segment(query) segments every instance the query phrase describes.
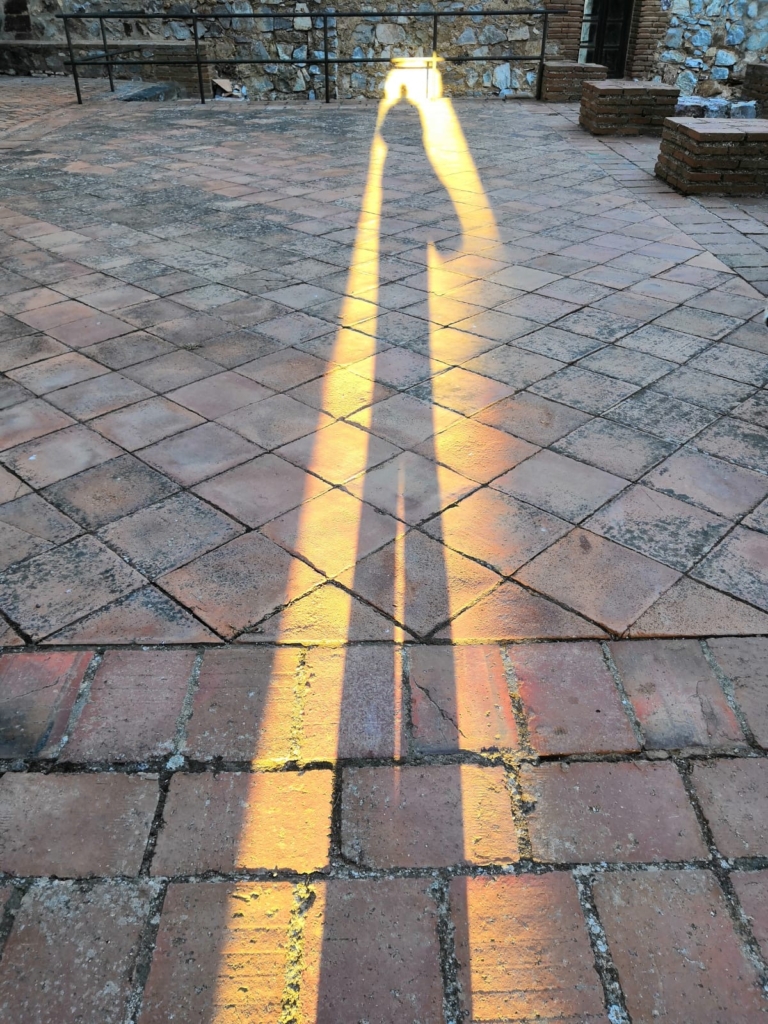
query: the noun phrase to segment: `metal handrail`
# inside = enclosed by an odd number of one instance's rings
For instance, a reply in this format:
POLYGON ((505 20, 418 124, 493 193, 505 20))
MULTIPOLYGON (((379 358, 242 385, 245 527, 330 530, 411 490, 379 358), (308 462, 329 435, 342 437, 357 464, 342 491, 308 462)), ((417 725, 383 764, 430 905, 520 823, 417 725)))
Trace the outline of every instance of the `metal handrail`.
POLYGON ((78 71, 79 66, 106 66, 111 90, 115 92, 113 68, 127 63, 142 66, 196 66, 201 104, 206 103, 202 67, 210 65, 294 65, 322 64, 324 69, 325 102, 330 103, 330 65, 392 63, 393 57, 342 57, 330 55, 328 49, 329 20, 340 18, 392 18, 411 17, 433 19, 432 45, 433 60, 437 52, 439 18, 512 16, 517 15, 538 16, 543 18, 541 47, 538 55, 464 56, 442 58, 446 63, 493 62, 508 62, 521 61, 538 63, 535 98, 541 99, 542 84, 549 16, 569 13, 563 8, 485 10, 474 8, 443 11, 431 10, 340 11, 293 12, 209 13, 190 12, 184 14, 154 13, 139 11, 111 11, 99 13, 60 13, 55 16, 63 20, 70 59, 64 63, 72 69, 78 104, 83 102, 78 71), (283 18, 287 17, 308 17, 316 21, 322 19, 323 41, 323 59, 314 61, 307 58, 255 58, 201 59, 198 22, 212 20, 283 18), (151 39, 140 45, 110 51, 104 21, 126 19, 192 21, 195 60, 123 60, 124 55, 152 47, 151 39), (91 42, 80 42, 72 39, 70 25, 73 20, 98 20, 104 49, 102 53, 80 59, 75 58, 75 47, 91 46, 91 42))

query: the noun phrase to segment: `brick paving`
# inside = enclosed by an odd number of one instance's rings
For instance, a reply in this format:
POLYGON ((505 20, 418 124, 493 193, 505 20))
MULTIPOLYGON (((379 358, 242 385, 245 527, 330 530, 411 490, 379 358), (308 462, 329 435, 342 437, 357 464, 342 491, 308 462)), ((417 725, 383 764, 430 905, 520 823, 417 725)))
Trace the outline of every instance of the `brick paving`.
POLYGON ((376 106, 123 105, 90 81, 79 109, 64 81, 0 81, 0 822, 0 1015, 13 1024, 273 1021, 329 1024, 536 1021, 566 1024, 750 1024, 768 1019, 768 675, 768 334, 761 320, 768 284, 768 201, 683 198, 652 177, 659 140, 594 140, 578 130, 576 106, 469 102, 431 107, 444 139, 406 107, 388 112, 375 146, 376 106))

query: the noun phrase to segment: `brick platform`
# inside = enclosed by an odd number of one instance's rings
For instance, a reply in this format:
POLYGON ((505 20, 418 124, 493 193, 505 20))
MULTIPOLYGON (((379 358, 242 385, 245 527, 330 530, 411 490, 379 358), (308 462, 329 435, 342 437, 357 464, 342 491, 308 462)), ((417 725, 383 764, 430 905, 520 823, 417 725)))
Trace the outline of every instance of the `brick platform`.
POLYGON ((662 83, 619 80, 607 80, 600 82, 585 82, 583 87, 579 122, 581 126, 594 135, 652 135, 661 133, 664 119, 674 115, 679 89, 662 83))
POLYGON ((736 122, 726 119, 669 118, 665 121, 660 153, 655 171, 656 175, 684 194, 722 193, 737 195, 761 194, 768 191, 768 120, 740 120, 736 122))
POLYGON ((585 81, 601 81, 606 79, 608 70, 606 66, 590 63, 581 63, 569 61, 548 61, 544 63, 542 86, 542 101, 547 102, 579 102, 582 95, 582 86, 585 81))
POLYGON ((756 100, 758 105, 758 115, 768 116, 768 64, 753 64, 746 65, 743 89, 744 98, 756 100))

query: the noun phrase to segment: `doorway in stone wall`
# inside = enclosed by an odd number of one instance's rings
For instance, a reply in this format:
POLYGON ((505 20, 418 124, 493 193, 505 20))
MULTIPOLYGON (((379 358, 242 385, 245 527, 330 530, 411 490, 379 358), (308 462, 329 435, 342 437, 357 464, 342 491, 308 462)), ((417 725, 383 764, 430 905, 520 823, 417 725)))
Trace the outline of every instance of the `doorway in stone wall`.
POLYGON ((609 77, 620 78, 624 76, 633 5, 633 0, 585 0, 580 40, 579 63, 597 63, 607 66, 609 77))

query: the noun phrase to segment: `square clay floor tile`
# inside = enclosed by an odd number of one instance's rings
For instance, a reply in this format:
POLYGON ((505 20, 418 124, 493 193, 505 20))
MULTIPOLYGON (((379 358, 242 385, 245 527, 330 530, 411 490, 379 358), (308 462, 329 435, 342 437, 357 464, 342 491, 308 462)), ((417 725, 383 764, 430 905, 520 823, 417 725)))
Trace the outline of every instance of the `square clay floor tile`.
POLYGON ((216 423, 204 423, 164 440, 141 451, 140 458, 184 486, 190 486, 216 474, 220 474, 260 454, 262 450, 237 434, 216 423))
POLYGON ((428 382, 421 385, 421 389, 436 403, 464 415, 469 416, 490 405, 512 394, 514 389, 508 385, 465 369, 456 367, 434 377, 428 382))
POLYGON ((304 563, 292 557, 279 546, 257 533, 250 533, 224 545, 183 567, 160 578, 160 586, 223 637, 230 638, 290 602, 300 598, 324 579, 304 563))
POLYGON ((451 548, 482 562, 504 575, 511 574, 570 530, 570 524, 534 507, 502 494, 484 488, 466 498, 425 525, 425 531, 451 548))
POLYGON ((454 552, 418 531, 412 531, 367 557, 340 577, 341 583, 417 635, 424 636, 457 614, 495 586, 500 579, 494 572, 454 552))
POLYGON ((174 346, 150 334, 141 331, 137 331, 130 335, 104 341, 82 350, 84 355, 97 360, 111 369, 117 370, 174 351, 174 346))
POLYGON ((220 366, 184 349, 176 351, 126 368, 124 374, 139 383, 161 393, 184 386, 205 377, 210 377, 219 372, 220 366))
POLYGON ((241 534, 244 528, 217 510, 189 493, 180 493, 107 525, 99 533, 100 538, 149 579, 153 579, 182 565, 241 534))
POLYGON ((5 372, 16 367, 27 365, 40 360, 63 354, 67 351, 66 347, 55 340, 42 335, 22 337, 0 344, 0 371, 5 372))
POLYGON ((347 368, 334 368, 324 375, 304 384, 290 392, 290 397, 298 400, 315 409, 321 409, 335 418, 348 417, 354 413, 394 395, 394 390, 379 383, 364 379, 347 368))
POLYGON ((231 325, 217 317, 200 313, 195 315, 183 316, 161 322, 151 327, 151 332, 166 341, 184 348, 195 348, 214 338, 231 331, 231 325))
POLYGON ((108 373, 102 376, 70 386, 48 394, 45 399, 56 407, 80 420, 88 420, 124 407, 153 397, 153 392, 118 373, 108 373))
POLYGON ((484 483, 509 470, 535 453, 539 448, 502 431, 490 427, 471 419, 461 419, 446 430, 423 442, 414 449, 417 453, 442 464, 469 479, 484 483))
POLYGON ((543 509, 571 522, 577 522, 602 505, 626 486, 625 480, 593 467, 550 451, 542 451, 493 482, 493 487, 517 498, 543 509))
POLYGON ((399 394, 378 403, 373 407, 357 413, 351 418, 351 422, 359 424, 383 439, 401 447, 415 446, 438 431, 445 429, 460 418, 459 414, 428 403, 406 394, 399 394))
POLYGON ((38 555, 0 575, 0 610, 34 640, 39 640, 141 586, 145 579, 94 537, 85 535, 51 551, 38 555))
POLYGON ((768 611, 768 535, 738 526, 691 573, 695 578, 762 609, 768 611))
POLYGON ((356 479, 347 485, 349 491, 357 497, 413 526, 458 500, 478 486, 450 469, 439 465, 413 452, 404 452, 400 456, 356 479))
POLYGON ((764 475, 700 453, 683 448, 645 476, 643 482, 664 494, 690 502, 728 518, 735 518, 745 514, 768 494, 768 478, 764 475))
POLYGON ((578 368, 596 372, 640 387, 651 384, 671 371, 678 370, 677 364, 645 353, 614 345, 610 345, 588 355, 580 361, 578 368))
POLYGON ((273 454, 265 454, 245 464, 230 470, 196 487, 196 493, 250 527, 258 527, 328 490, 328 485, 314 476, 273 454))
POLYGON ((30 488, 15 476, 0 466, 0 505, 7 503, 29 493, 30 488))
POLYGON ((552 447, 557 452, 578 459, 605 471, 629 479, 636 479, 675 450, 675 445, 633 428, 601 418, 595 418, 559 440, 552 447))
POLYGON ((288 443, 313 432, 330 423, 332 419, 324 413, 308 406, 286 395, 273 395, 273 396, 228 414, 220 418, 220 422, 265 449, 272 449, 288 443))
MULTIPOLYGON (((534 321, 515 316, 495 310, 484 310, 453 325, 457 331, 473 334, 498 344, 512 342, 537 329, 541 326, 534 321)), ((518 268, 524 270, 527 268, 518 268)))
POLYGON ((294 312, 259 324, 258 331, 268 338, 290 345, 298 341, 304 341, 316 338, 332 332, 334 328, 332 324, 313 316, 308 315, 302 312, 294 312))
POLYGON ((558 279, 559 275, 521 266, 510 266, 489 276, 489 282, 495 283, 529 292, 550 284, 558 279))
POLYGON ((312 434, 291 443, 277 450, 276 454, 334 484, 342 484, 360 473, 381 463, 400 453, 401 449, 394 446, 357 426, 338 421, 312 434))
POLYGON ((124 455, 50 486, 45 490, 45 497, 71 518, 88 529, 93 530, 168 496, 179 488, 176 484, 130 455, 124 455))
POLYGON ((678 572, 649 558, 581 529, 575 529, 522 569, 517 576, 521 583, 552 598, 616 633, 623 632, 680 577, 678 572))
POLYGON ((397 389, 411 387, 429 379, 432 374, 447 368, 446 364, 406 349, 394 347, 383 352, 369 357, 352 364, 349 368, 352 372, 369 380, 374 380, 397 389))
POLYGON ((332 489, 262 527, 261 532, 293 554, 300 556, 321 572, 330 577, 337 575, 370 553, 392 540, 403 527, 394 519, 338 489, 332 489))
POLYGON ((674 498, 654 491, 641 485, 635 485, 616 500, 589 519, 586 525, 592 531, 640 552, 682 571, 687 570, 711 548, 730 526, 727 520, 674 498))
POLYGON ((559 371, 551 376, 532 385, 529 390, 546 398, 578 409, 587 413, 598 414, 603 412, 627 398, 637 390, 638 386, 576 366, 569 366, 559 371))
POLYGON ((44 436, 2 453, 2 463, 34 487, 41 488, 105 462, 122 454, 119 448, 81 424, 44 436))
POLYGON ((325 360, 318 358, 310 353, 291 348, 284 348, 248 362, 238 367, 238 372, 269 389, 282 392, 301 385, 321 375, 329 369, 329 365, 325 360))
POLYGON ((209 419, 216 419, 247 405, 253 404, 270 396, 273 392, 237 372, 226 371, 180 388, 167 395, 170 399, 209 419))
POLYGON ((619 342, 619 346, 638 351, 678 363, 683 363, 700 352, 711 344, 709 340, 661 327, 654 323, 642 327, 638 330, 622 338, 619 342))
POLYGON ((78 349, 93 345, 99 342, 129 334, 133 330, 133 326, 106 314, 97 314, 90 317, 74 321, 48 330, 47 334, 59 341, 78 349))
POLYGON ((768 461, 768 430, 756 425, 750 424, 728 417, 724 417, 704 431, 696 439, 696 447, 709 453, 751 469, 764 472, 768 461))
POLYGON ((70 417, 49 405, 43 399, 33 399, 29 401, 17 404, 0 412, 0 450, 4 450, 69 426, 74 422, 70 417))
POLYGON ((110 604, 47 638, 44 644, 181 644, 220 643, 220 638, 156 587, 148 585, 110 604))
POLYGON ((39 395, 108 373, 106 368, 93 360, 79 353, 70 352, 55 357, 9 371, 8 376, 35 394, 39 395))
POLYGON ((91 421, 91 425, 102 434, 129 451, 145 447, 180 431, 188 429, 201 423, 202 419, 194 413, 162 397, 156 397, 108 414, 91 421))
POLYGON ((652 390, 639 392, 607 411, 606 415, 628 426, 644 430, 665 440, 681 444, 691 439, 717 418, 717 413, 652 390))
POLYGON ((713 340, 718 340, 742 325, 743 320, 707 310, 682 306, 661 316, 656 322, 661 327, 679 331, 692 335, 713 340))
POLYGON ((476 418, 483 423, 503 430, 537 445, 547 446, 590 420, 589 415, 574 409, 524 391, 523 393, 504 399, 479 413, 476 418))
POLYGON ((561 368, 563 364, 558 360, 510 345, 501 345, 465 363, 463 369, 498 380, 514 389, 522 389, 538 381, 561 368))

